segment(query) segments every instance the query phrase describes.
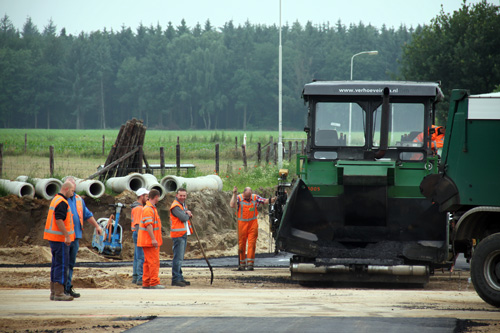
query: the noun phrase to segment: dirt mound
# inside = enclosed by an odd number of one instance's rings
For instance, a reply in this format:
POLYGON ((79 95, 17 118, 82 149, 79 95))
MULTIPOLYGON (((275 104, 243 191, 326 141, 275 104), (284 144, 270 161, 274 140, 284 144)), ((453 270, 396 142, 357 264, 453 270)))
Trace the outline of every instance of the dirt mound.
MULTIPOLYGON (((25 264, 48 263, 52 260, 47 241, 43 239, 43 232, 50 201, 41 199, 20 198, 13 195, 0 198, 0 227, 4 232, 0 233, 0 264, 25 264)), ((211 190, 189 193, 186 203, 193 214, 192 221, 199 235, 208 257, 214 257, 237 254, 237 239, 235 210, 228 207, 232 192, 223 192, 211 190)), ((128 190, 115 197, 106 194, 98 199, 83 197, 89 210, 93 212, 95 219, 108 218, 115 213, 111 203, 120 202, 128 206, 136 200, 136 195, 128 190)), ((157 205, 163 228, 164 243, 161 249, 161 259, 172 259, 172 242, 169 235, 170 231, 169 209, 175 197, 175 193, 170 193, 157 205)), ((80 243, 80 249, 77 260, 90 262, 110 260, 96 253, 91 244, 94 228, 88 223, 84 223, 83 237, 80 243)), ((133 244, 131 228, 131 213, 130 208, 123 208, 119 222, 123 229, 122 248, 122 259, 127 260, 133 260, 133 244)), ((267 216, 267 207, 258 209, 263 210, 259 216, 259 236, 257 246, 257 252, 269 252, 270 237, 267 216)), ((202 254, 195 236, 189 236, 185 258, 201 258, 202 254)))

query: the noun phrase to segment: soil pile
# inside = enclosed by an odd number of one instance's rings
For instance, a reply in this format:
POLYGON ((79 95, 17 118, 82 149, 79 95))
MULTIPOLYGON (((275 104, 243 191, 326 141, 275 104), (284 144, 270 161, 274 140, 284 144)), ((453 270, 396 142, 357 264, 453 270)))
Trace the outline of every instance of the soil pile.
MULTIPOLYGON (((51 259, 50 249, 47 241, 42 238, 50 201, 41 199, 20 198, 14 195, 0 198, 0 227, 3 231, 0 235, 0 264, 26 264, 49 263, 51 259)), ((187 206, 193 213, 192 221, 208 256, 215 257, 237 254, 237 224, 235 212, 229 205, 232 192, 223 192, 211 190, 188 193, 187 206)), ((126 191, 115 197, 106 194, 98 199, 83 197, 88 208, 93 213, 96 220, 100 218, 108 218, 115 213, 111 204, 120 202, 128 206, 122 210, 119 222, 123 229, 122 250, 122 260, 133 260, 133 244, 131 228, 131 211, 128 207, 137 199, 133 192, 126 191)), ((162 224, 162 230, 164 237, 164 243, 160 249, 161 259, 172 259, 172 242, 170 236, 170 222, 169 209, 175 197, 175 193, 170 193, 157 205, 162 224)), ((95 229, 86 221, 77 261, 110 261, 97 253, 92 247, 92 237, 95 229)), ((259 207, 259 236, 257 246, 257 252, 270 252, 270 238, 266 207, 259 207)), ((195 236, 189 236, 185 258, 201 258, 202 254, 195 236)))

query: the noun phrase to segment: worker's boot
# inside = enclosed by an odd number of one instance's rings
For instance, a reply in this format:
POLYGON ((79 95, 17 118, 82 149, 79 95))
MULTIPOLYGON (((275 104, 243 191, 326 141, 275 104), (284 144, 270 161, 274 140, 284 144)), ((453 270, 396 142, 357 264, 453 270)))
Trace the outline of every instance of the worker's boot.
POLYGON ((245 271, 246 267, 245 265, 239 265, 238 267, 238 271, 245 271))
POLYGON ((50 300, 54 300, 55 291, 54 290, 54 282, 51 281, 50 284, 50 300))
POLYGON ((54 300, 57 301, 72 301, 73 299, 73 297, 65 294, 65 289, 63 285, 59 283, 55 282, 54 283, 54 300))
POLYGON ((73 288, 73 286, 70 286, 70 288, 66 289, 66 294, 72 296, 74 298, 78 298, 80 297, 80 293, 77 293, 73 288))
POLYGON ((254 265, 252 264, 248 264, 247 266, 247 270, 250 271, 254 271, 254 265))

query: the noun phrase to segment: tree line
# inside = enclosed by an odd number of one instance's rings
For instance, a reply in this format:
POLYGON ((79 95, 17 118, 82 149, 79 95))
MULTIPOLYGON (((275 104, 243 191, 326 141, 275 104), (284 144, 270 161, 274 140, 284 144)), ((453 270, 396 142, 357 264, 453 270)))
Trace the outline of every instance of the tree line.
MULTIPOLYGON (((67 34, 64 28, 59 30, 51 20, 41 31, 28 17, 21 30, 15 29, 7 14, 0 21, 0 128, 116 128, 133 117, 143 119, 149 128, 170 129, 276 129, 278 120, 278 52, 279 28, 275 25, 270 26, 246 23, 236 26, 230 20, 217 29, 207 20, 204 25, 197 24, 191 28, 182 20, 180 26, 141 26, 134 29, 124 26, 118 31, 101 30, 75 35, 67 34)), ((460 12, 452 14, 441 13, 428 25, 411 28, 402 25, 398 28, 376 27, 362 23, 345 26, 342 22, 314 25, 311 21, 304 25, 297 22, 282 27, 283 55, 283 127, 291 129, 303 128, 306 113, 301 96, 303 85, 314 79, 346 80, 350 78, 350 61, 353 54, 367 50, 378 50, 378 56, 359 56, 354 59, 353 78, 359 80, 381 80, 394 79, 442 81, 445 92, 451 88, 467 88, 479 92, 489 92, 500 83, 499 39, 500 24, 498 8, 485 2, 470 6, 464 3, 460 12)))

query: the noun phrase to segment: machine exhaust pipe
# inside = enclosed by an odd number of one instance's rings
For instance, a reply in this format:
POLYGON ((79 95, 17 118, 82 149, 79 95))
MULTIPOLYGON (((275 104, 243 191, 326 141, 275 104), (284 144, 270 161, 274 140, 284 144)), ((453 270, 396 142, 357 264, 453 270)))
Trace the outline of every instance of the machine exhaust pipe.
POLYGON ((167 191, 166 191, 165 187, 160 184, 155 176, 151 174, 146 173, 146 174, 141 175, 145 178, 146 182, 145 188, 149 190, 155 189, 159 191, 160 195, 160 200, 164 199, 166 195, 167 191))
MULTIPOLYGON (((427 266, 408 265, 382 266, 368 265, 363 268, 366 268, 366 273, 377 275, 388 275, 411 276, 425 276, 429 274, 429 270, 427 266)), ((292 273, 321 274, 344 273, 354 273, 355 269, 345 265, 335 265, 317 266, 312 263, 294 263, 290 268, 292 273)))
POLYGON ((222 181, 220 177, 216 175, 209 175, 200 177, 192 178, 186 178, 177 176, 169 175, 161 179, 160 184, 165 188, 167 192, 175 192, 179 188, 184 188, 190 192, 196 191, 200 191, 204 189, 211 189, 221 191, 223 187, 222 181))
POLYGON ((123 177, 115 177, 109 178, 106 182, 106 186, 112 189, 115 193, 120 193, 127 190, 134 192, 140 188, 146 186, 146 181, 142 174, 138 173, 132 173, 128 175, 123 177))
POLYGON ((85 192, 87 196, 94 198, 98 198, 102 196, 105 192, 105 187, 103 183, 97 180, 85 179, 75 178, 77 177, 72 176, 68 176, 63 178, 63 181, 67 181, 65 180, 70 177, 74 178, 76 185, 75 193, 76 192, 85 192))
POLYGON ((6 189, 9 193, 17 195, 19 197, 24 197, 24 196, 28 197, 33 198, 35 193, 35 189, 32 184, 24 182, 6 180, 4 179, 0 179, 0 186, 1 186, 6 189))
MULTIPOLYGON (((44 199, 49 200, 53 199, 59 192, 62 186, 62 182, 58 179, 52 178, 47 178, 43 179, 39 178, 32 178, 31 180, 34 184, 35 192, 37 196, 44 199)), ((16 178, 16 181, 23 182, 27 182, 29 176, 20 176, 16 178)))
POLYGON ((383 98, 381 118, 380 140, 380 144, 379 149, 376 154, 375 158, 379 159, 384 157, 388 147, 389 124, 390 120, 390 109, 389 96, 390 90, 387 86, 383 90, 383 98))

